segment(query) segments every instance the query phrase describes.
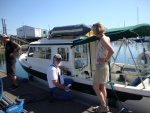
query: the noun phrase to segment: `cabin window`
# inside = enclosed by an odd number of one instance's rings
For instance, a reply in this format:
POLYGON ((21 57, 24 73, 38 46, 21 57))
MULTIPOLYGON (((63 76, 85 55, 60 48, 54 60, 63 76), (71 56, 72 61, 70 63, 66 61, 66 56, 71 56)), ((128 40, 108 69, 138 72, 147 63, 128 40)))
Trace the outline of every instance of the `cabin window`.
POLYGON ((39 58, 40 54, 39 47, 34 47, 34 53, 33 57, 35 58, 39 58))
POLYGON ((43 34, 46 34, 46 31, 43 31, 43 34))
POLYGON ((49 47, 47 48, 46 49, 46 53, 45 58, 47 59, 51 59, 51 48, 49 47))
POLYGON ((51 48, 49 47, 30 47, 29 54, 28 52, 28 57, 40 58, 45 59, 51 59, 51 48))
POLYGON ((75 46, 75 50, 74 59, 75 57, 74 62, 75 69, 81 68, 88 65, 88 59, 87 48, 87 44, 83 44, 85 45, 81 45, 75 46))
POLYGON ((38 47, 39 54, 40 52, 39 58, 41 58, 45 59, 45 57, 46 47, 38 47))
POLYGON ((45 58, 45 52, 46 48, 44 47, 31 47, 29 51, 28 57, 29 55, 29 57, 40 58, 45 58))
POLYGON ((43 58, 44 59, 45 58, 45 54, 46 48, 44 47, 36 47, 34 55, 35 58, 43 58))
POLYGON ((58 48, 58 55, 59 53, 62 57, 62 61, 68 61, 69 59, 69 49, 67 48, 58 48))
POLYGON ((30 47, 28 54, 28 57, 33 57, 34 56, 35 48, 36 47, 30 47))

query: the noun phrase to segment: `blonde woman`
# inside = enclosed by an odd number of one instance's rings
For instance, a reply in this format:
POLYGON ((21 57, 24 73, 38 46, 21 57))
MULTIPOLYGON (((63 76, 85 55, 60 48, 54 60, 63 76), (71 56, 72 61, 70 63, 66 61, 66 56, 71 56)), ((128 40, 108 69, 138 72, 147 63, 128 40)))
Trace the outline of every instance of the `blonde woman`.
POLYGON ((98 23, 93 24, 92 29, 96 37, 99 38, 99 39, 96 51, 96 60, 95 58, 96 69, 93 79, 93 88, 101 104, 100 110, 101 112, 105 112, 109 111, 109 107, 108 107, 106 102, 107 94, 105 86, 105 82, 106 84, 109 80, 109 71, 108 62, 113 54, 114 53, 114 49, 112 47, 110 43, 110 41, 109 37, 105 36, 104 31, 105 33, 106 28, 105 27, 102 23, 98 22, 98 23))

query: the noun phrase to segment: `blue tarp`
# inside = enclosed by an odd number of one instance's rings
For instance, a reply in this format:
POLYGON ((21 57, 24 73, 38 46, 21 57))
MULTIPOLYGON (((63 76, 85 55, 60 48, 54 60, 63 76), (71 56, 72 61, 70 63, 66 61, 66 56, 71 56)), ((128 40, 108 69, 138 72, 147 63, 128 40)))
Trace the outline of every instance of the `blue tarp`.
POLYGON ((51 37, 60 36, 79 36, 87 34, 91 29, 91 27, 92 26, 83 24, 80 24, 76 25, 71 25, 67 26, 55 27, 50 31, 51 33, 50 32, 51 36, 51 37))

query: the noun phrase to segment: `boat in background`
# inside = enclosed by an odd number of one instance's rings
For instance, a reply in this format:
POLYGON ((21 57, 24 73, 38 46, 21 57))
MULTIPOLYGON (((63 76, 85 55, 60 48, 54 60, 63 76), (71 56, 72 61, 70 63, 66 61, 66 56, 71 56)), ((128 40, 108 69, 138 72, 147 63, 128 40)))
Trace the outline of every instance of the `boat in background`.
POLYGON ((145 38, 140 38, 139 37, 131 39, 136 42, 142 42, 140 43, 145 42, 145 38))
MULTIPOLYGON (((81 96, 87 99, 92 100, 97 100, 96 95, 92 87, 93 81, 93 77, 95 69, 95 52, 98 38, 94 36, 90 36, 92 32, 88 25, 84 25, 88 30, 85 32, 83 28, 79 28, 75 26, 70 27, 72 28, 66 26, 64 31, 64 27, 57 29, 53 29, 52 33, 57 33, 57 35, 50 35, 49 39, 46 38, 30 43, 28 52, 23 54, 19 56, 19 61, 22 66, 27 72, 31 74, 34 79, 42 84, 48 85, 47 80, 47 76, 46 74, 48 66, 53 63, 52 59, 55 53, 61 54, 62 58, 62 67, 66 69, 62 71, 63 78, 71 78, 74 82, 70 88, 76 95, 81 96), (83 33, 77 33, 78 31, 83 33)), ((135 65, 119 63, 115 63, 121 48, 125 41, 132 37, 141 36, 150 36, 150 24, 138 24, 140 25, 126 27, 122 28, 118 28, 110 29, 106 30, 105 35, 110 37, 111 41, 115 41, 121 39, 123 40, 120 46, 114 61, 110 65, 110 81, 106 85, 108 96, 107 95, 108 100, 112 99, 117 102, 121 101, 122 104, 117 104, 118 108, 124 107, 129 110, 133 111, 137 113, 149 113, 150 97, 150 52, 145 51, 137 56, 137 60, 133 59, 135 65), (117 98, 113 92, 116 91, 117 98), (119 99, 118 101, 117 96, 119 99)), ((126 43, 129 49, 132 57, 133 56, 132 52, 128 43, 126 43)))
POLYGON ((145 37, 145 42, 150 42, 150 37, 145 37))

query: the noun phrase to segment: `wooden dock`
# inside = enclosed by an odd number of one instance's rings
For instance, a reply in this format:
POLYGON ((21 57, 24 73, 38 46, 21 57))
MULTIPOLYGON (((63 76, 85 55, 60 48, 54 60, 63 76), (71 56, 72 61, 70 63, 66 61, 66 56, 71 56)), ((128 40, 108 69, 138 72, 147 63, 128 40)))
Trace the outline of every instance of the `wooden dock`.
MULTIPOLYGON (((13 101, 15 102, 16 97, 21 95, 28 94, 30 94, 23 97, 27 100, 25 100, 24 109, 25 109, 30 113, 98 113, 89 105, 83 104, 82 100, 78 99, 76 99, 72 101, 63 101, 55 100, 52 104, 49 100, 48 97, 49 93, 48 91, 38 87, 32 84, 34 83, 30 82, 21 82, 21 80, 19 80, 20 88, 14 91, 9 90, 9 88, 12 83, 11 78, 6 76, 6 74, 4 72, 0 71, 0 78, 1 76, 3 83, 4 91, 3 93, 9 98, 13 101), (32 99, 33 101, 28 102, 32 99), (34 96, 34 100, 33 98, 34 96)), ((110 108, 111 113, 117 113, 117 110, 113 108, 110 108)))

